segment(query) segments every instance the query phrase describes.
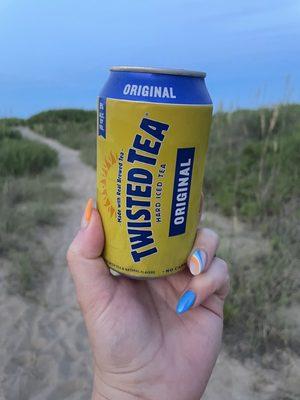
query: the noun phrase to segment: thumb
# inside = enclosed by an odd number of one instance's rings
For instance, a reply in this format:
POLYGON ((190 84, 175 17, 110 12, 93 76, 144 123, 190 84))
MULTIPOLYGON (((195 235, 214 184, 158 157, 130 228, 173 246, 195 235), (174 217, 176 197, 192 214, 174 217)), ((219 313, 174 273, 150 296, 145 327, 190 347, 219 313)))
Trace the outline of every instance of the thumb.
POLYGON ((87 202, 86 206, 81 222, 81 226, 69 249, 79 254, 83 257, 87 259, 95 259, 99 257, 102 253, 104 245, 104 234, 101 219, 99 214, 97 210, 93 206, 93 199, 90 198, 87 202))
POLYGON ((84 314, 94 309, 99 313, 106 307, 112 296, 116 283, 110 273, 101 255, 104 245, 104 234, 101 219, 99 213, 93 206, 93 200, 89 198, 81 223, 81 227, 75 237, 68 250, 67 255, 68 266, 75 284, 79 304, 84 314))

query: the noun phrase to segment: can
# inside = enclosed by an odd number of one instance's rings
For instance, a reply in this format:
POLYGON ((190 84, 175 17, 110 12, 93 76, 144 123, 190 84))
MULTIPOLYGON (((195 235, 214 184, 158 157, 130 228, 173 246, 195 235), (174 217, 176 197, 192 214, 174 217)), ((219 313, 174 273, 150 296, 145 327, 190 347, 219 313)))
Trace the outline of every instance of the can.
POLYGON ((101 214, 105 237, 104 258, 111 269, 125 275, 136 278, 149 278, 167 276, 185 268, 187 258, 192 248, 199 221, 199 211, 205 162, 212 114, 212 102, 205 84, 205 73, 192 71, 136 67, 111 67, 109 78, 102 90, 98 99, 97 150, 97 206, 101 214))

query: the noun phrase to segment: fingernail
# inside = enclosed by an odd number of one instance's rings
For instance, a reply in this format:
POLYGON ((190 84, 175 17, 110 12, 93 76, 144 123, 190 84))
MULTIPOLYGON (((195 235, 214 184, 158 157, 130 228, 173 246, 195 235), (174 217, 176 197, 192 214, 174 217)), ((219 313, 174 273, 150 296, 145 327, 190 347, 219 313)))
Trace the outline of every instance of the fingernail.
POLYGON ((110 268, 109 270, 110 270, 111 275, 116 276, 120 276, 121 274, 114 270, 110 268))
POLYGON ((204 270, 207 258, 206 252, 202 250, 196 249, 192 254, 189 261, 189 267, 190 271, 193 275, 197 275, 201 273, 204 270))
POLYGON ((84 229, 87 227, 90 221, 92 213, 93 205, 93 199, 91 198, 89 198, 86 205, 85 209, 84 214, 81 221, 81 228, 84 229))
POLYGON ((189 290, 188 290, 181 296, 177 304, 176 310, 177 314, 181 314, 189 310, 193 305, 195 301, 196 297, 195 293, 193 291, 189 290))

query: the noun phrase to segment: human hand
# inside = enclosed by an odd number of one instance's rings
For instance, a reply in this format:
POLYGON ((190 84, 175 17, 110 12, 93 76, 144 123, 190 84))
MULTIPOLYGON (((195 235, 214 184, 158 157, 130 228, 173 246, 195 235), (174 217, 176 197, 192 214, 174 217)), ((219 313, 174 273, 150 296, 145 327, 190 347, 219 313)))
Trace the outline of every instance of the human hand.
POLYGON ((223 304, 229 289, 229 277, 226 263, 215 256, 218 245, 218 237, 213 231, 206 229, 199 229, 193 248, 197 252, 189 257, 188 264, 191 272, 197 276, 192 277, 188 269, 173 275, 158 279, 135 280, 120 276, 116 277, 111 275, 105 262, 101 256, 104 244, 104 236, 100 216, 97 210, 92 208, 92 200, 88 201, 81 228, 70 246, 67 256, 69 267, 76 286, 77 298, 83 314, 94 359, 94 377, 93 400, 107 399, 112 400, 142 399, 165 400, 199 400, 205 389, 220 349, 223 323, 223 304))

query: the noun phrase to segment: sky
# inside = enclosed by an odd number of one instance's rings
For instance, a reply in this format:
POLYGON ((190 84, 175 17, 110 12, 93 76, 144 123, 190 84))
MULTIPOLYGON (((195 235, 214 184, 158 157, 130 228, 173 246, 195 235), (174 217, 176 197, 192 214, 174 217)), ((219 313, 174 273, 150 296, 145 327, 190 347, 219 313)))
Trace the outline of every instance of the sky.
POLYGON ((110 65, 121 65, 151 66, 199 70, 207 72, 207 85, 216 108, 232 109, 274 104, 278 102, 300 102, 300 0, 294 0, 209 0, 4 0, 0 0, 0 117, 13 116, 26 117, 43 110, 54 108, 95 108, 96 98, 108 75, 110 65))

